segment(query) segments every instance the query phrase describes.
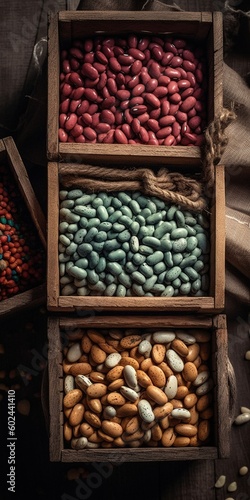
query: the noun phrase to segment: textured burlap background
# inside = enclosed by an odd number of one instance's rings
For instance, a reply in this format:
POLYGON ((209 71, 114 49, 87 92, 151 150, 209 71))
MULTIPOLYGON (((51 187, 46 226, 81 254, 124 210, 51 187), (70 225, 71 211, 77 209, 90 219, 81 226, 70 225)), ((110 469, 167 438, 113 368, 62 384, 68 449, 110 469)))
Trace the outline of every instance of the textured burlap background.
POLYGON ((47 81, 46 62, 47 12, 66 9, 97 10, 150 10, 154 11, 169 10, 221 10, 224 15, 224 106, 229 108, 234 105, 237 117, 226 129, 229 142, 221 160, 226 166, 226 284, 227 312, 233 308, 250 303, 250 189, 249 185, 250 173, 250 90, 248 83, 250 72, 250 19, 247 13, 241 10, 246 2, 242 2, 236 11, 229 2, 217 1, 180 0, 175 3, 170 1, 146 0, 83 0, 79 2, 72 0, 25 0, 21 2, 13 0, 2 5, 0 24, 1 70, 0 89, 1 93, 0 108, 0 130, 1 138, 11 134, 16 141, 42 205, 46 211, 46 131, 47 81), (239 44, 242 49, 238 50, 236 58, 235 50, 239 44))

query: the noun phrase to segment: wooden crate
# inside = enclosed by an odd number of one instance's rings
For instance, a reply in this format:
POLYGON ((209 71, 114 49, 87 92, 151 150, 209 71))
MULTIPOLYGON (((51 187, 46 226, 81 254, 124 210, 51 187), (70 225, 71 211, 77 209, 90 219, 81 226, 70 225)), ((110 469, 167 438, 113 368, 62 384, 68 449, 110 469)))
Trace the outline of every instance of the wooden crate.
POLYGON ((61 169, 71 172, 73 177, 75 172, 79 173, 81 169, 80 165, 49 162, 48 167, 48 227, 47 284, 47 306, 50 311, 72 312, 86 310, 104 311, 108 310, 131 311, 179 311, 222 312, 224 307, 225 273, 225 205, 224 166, 217 166, 215 172, 215 181, 214 194, 210 204, 210 240, 211 244, 210 259, 210 289, 207 296, 186 296, 164 297, 136 297, 80 296, 74 295, 66 296, 60 295, 59 276, 58 243, 59 233, 59 205, 60 173, 61 169))
POLYGON ((122 164, 125 157, 132 165, 140 164, 151 165, 152 159, 159 164, 178 164, 189 163, 200 165, 202 153, 199 146, 154 146, 139 144, 91 144, 63 143, 58 141, 59 105, 60 101, 59 90, 60 59, 59 55, 62 48, 68 46, 73 38, 90 37, 98 33, 126 35, 131 32, 157 35, 164 34, 172 34, 191 39, 198 44, 202 42, 206 44, 208 67, 208 94, 207 98, 208 122, 212 121, 219 112, 223 104, 222 78, 223 70, 223 45, 222 14, 218 12, 152 12, 88 11, 66 12, 62 11, 51 17, 49 22, 48 37, 48 133, 47 152, 49 160, 83 161, 92 164, 122 164))
MULTIPOLYGON (((35 228, 37 231, 42 246, 46 251, 46 220, 31 184, 25 167, 12 137, 6 137, 0 141, 0 163, 7 165, 15 180, 17 185, 17 189, 19 189, 29 212, 35 228)), ((0 302, 0 317, 15 313, 28 308, 36 306, 40 304, 46 304, 46 275, 43 283, 41 284, 0 302)))
POLYGON ((180 316, 162 315, 128 315, 124 316, 118 315, 95 316, 90 314, 89 317, 76 317, 72 323, 72 317, 65 316, 61 317, 49 316, 48 321, 48 340, 49 344, 48 361, 49 407, 50 419, 50 461, 55 462, 98 462, 111 461, 128 462, 190 460, 228 458, 230 453, 229 389, 228 384, 227 358, 228 346, 226 316, 222 314, 211 316, 202 315, 190 316, 184 315, 180 316), (85 449, 77 451, 71 448, 64 442, 63 431, 64 418, 63 407, 64 392, 63 387, 63 348, 66 344, 67 331, 72 333, 79 328, 107 329, 112 328, 129 328, 158 329, 178 328, 191 330, 200 329, 211 331, 211 371, 214 383, 213 395, 214 411, 212 436, 212 442, 197 447, 165 448, 150 448, 144 447, 133 448, 85 449))

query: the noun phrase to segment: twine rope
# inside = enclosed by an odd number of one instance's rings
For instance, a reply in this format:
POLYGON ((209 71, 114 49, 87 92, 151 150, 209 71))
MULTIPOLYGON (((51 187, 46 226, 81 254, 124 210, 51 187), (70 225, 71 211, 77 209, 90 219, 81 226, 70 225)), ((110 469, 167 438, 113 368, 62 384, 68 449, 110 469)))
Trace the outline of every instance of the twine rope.
POLYGON ((140 191, 147 195, 159 197, 164 201, 168 203, 178 204, 184 208, 195 211, 202 211, 206 206, 206 201, 202 194, 202 184, 189 177, 185 177, 181 174, 176 172, 169 172, 166 168, 162 168, 156 173, 152 170, 148 168, 141 168, 130 170, 125 170, 86 165, 82 165, 80 175, 73 175, 69 174, 68 168, 61 165, 60 171, 61 181, 65 187, 76 186, 90 192, 97 192, 104 191, 108 192, 125 191, 140 191))
POLYGON ((225 130, 230 123, 236 118, 235 112, 231 109, 223 108, 218 116, 215 117, 214 121, 210 123, 205 131, 205 153, 204 176, 203 180, 205 188, 206 194, 210 196, 213 190, 214 184, 214 167, 219 164, 222 156, 228 143, 228 138, 225 132, 225 130))

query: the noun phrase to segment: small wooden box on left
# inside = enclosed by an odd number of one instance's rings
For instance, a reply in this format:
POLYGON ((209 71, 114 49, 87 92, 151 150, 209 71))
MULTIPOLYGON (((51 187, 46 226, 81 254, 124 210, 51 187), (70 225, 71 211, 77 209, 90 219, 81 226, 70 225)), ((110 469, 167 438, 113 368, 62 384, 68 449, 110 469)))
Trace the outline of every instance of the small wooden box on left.
MULTIPOLYGON (((20 192, 24 202, 29 212, 34 225, 34 229, 37 230, 38 236, 41 242, 41 248, 46 248, 46 220, 29 179, 27 171, 14 141, 12 137, 10 136, 0 140, 0 163, 7 166, 17 184, 17 188, 20 192)), ((31 307, 33 307, 46 302, 46 276, 44 276, 44 282, 27 290, 0 301, 0 317, 3 317, 31 307)))

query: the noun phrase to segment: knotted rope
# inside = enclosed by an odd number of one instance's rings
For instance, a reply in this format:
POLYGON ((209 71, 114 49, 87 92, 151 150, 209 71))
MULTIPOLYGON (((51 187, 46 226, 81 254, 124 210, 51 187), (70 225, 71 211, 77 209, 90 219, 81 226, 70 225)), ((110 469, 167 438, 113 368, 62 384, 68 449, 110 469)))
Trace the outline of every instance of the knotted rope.
POLYGON ((189 177, 185 177, 181 174, 176 172, 170 172, 165 168, 160 168, 157 173, 148 168, 128 169, 104 168, 104 167, 85 165, 81 166, 80 175, 71 176, 68 167, 61 164, 60 169, 60 175, 62 184, 66 187, 71 187, 76 186, 90 192, 98 192, 103 191, 107 192, 126 191, 140 191, 146 195, 159 197, 167 203, 177 204, 186 209, 197 211, 202 211, 206 206, 206 201, 202 194, 202 184, 189 177))
POLYGON ((210 123, 205 131, 205 160, 204 164, 203 177, 204 189, 207 196, 211 197, 213 191, 214 183, 214 169, 216 165, 218 165, 228 143, 228 138, 225 132, 225 130, 230 123, 235 119, 236 119, 236 115, 232 108, 231 110, 223 108, 218 116, 215 117, 214 121, 210 123))

